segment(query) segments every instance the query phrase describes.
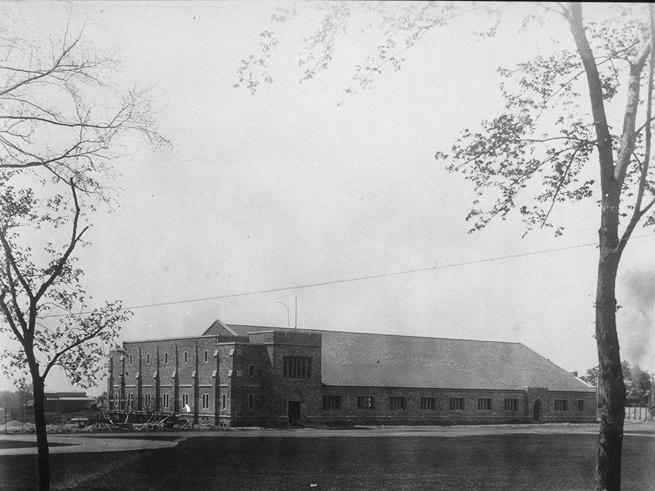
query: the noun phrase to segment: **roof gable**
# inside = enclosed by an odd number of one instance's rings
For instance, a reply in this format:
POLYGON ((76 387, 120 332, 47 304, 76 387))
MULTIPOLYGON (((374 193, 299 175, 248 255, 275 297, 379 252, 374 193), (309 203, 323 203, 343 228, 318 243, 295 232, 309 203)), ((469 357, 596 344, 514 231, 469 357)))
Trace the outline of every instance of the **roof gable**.
POLYGON ((219 336, 237 336, 237 334, 219 319, 216 319, 202 334, 202 336, 210 335, 219 336))

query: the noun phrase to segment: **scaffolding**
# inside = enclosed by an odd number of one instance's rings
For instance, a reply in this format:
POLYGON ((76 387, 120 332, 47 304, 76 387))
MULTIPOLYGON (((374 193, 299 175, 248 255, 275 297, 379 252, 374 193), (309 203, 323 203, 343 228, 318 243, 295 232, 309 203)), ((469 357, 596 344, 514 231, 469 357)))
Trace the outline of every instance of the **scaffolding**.
POLYGON ((99 408, 96 423, 92 426, 98 430, 120 430, 159 431, 177 429, 194 429, 196 426, 190 414, 186 415, 178 411, 171 411, 163 410, 158 407, 152 407, 148 406, 141 408, 130 398, 122 400, 118 399, 107 401, 105 408, 99 408))

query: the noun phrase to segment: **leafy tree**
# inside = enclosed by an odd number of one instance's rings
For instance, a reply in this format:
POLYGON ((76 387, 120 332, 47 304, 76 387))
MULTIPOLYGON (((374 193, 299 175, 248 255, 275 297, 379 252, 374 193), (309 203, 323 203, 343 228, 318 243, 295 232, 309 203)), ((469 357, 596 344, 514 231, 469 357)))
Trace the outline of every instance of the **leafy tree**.
MULTIPOLYGON (((16 391, 0 391, 0 407, 3 412, 3 419, 5 416, 9 419, 15 419, 21 417, 21 407, 25 401, 31 399, 33 394, 31 385, 27 385, 23 387, 19 387, 16 391)), ((0 420, 1 425, 5 420, 0 420)))
POLYGON ((599 378, 599 367, 597 366, 586 370, 586 374, 579 378, 584 381, 589 385, 596 386, 598 382, 599 378))
POLYGON ((155 145, 167 143, 157 132, 147 91, 122 90, 111 83, 111 74, 117 63, 113 60, 98 56, 92 47, 85 45, 82 34, 71 35, 68 28, 60 40, 43 41, 22 36, 16 32, 18 23, 0 29, 0 231, 0 294, 1 330, 10 341, 2 351, 3 368, 8 376, 21 383, 27 375, 33 386, 35 425, 37 435, 39 488, 49 489, 49 453, 45 420, 45 381, 52 369, 57 366, 78 386, 91 386, 104 361, 104 354, 129 316, 119 301, 106 302, 102 307, 94 307, 83 286, 84 271, 77 264, 75 252, 86 244, 92 214, 99 205, 110 203, 114 195, 108 184, 112 176, 111 163, 131 134, 142 135, 155 145))
POLYGON ((632 372, 632 391, 628 390, 627 397, 632 404, 642 406, 653 406, 653 401, 651 396, 653 388, 651 378, 648 373, 641 370, 639 366, 634 366, 632 372))
MULTIPOLYGON (((552 221, 551 212, 556 204, 592 199, 600 205, 599 230, 599 255, 595 309, 596 336, 602 389, 600 434, 596 470, 597 489, 619 489, 625 395, 616 325, 615 283, 621 257, 637 225, 655 225, 655 184, 650 164, 652 112, 653 36, 652 8, 641 6, 616 6, 612 16, 598 22, 584 22, 580 3, 532 5, 533 13, 526 15, 522 28, 537 29, 552 22, 565 22, 572 35, 572 45, 559 44, 551 51, 509 68, 499 69, 505 108, 493 119, 482 121, 479 129, 465 129, 450 150, 435 154, 448 170, 471 182, 478 196, 466 218, 472 224, 471 231, 483 230, 493 219, 504 219, 515 209, 521 214, 527 231, 548 226, 558 236, 564 229, 552 221), (608 104, 618 104, 617 95, 626 97, 622 112, 622 123, 608 120, 608 104)), ((329 67, 335 55, 338 37, 352 24, 361 32, 371 33, 374 26, 380 29, 370 37, 378 40, 376 53, 356 65, 347 93, 369 89, 376 76, 402 68, 404 52, 422 40, 426 33, 462 15, 486 8, 495 20, 480 36, 494 36, 503 10, 522 7, 514 5, 495 9, 475 4, 414 3, 402 5, 347 3, 320 3, 319 28, 303 39, 300 57, 301 81, 307 81, 329 67)), ((237 70, 236 87, 245 87, 253 93, 274 79, 269 66, 285 25, 300 13, 297 8, 279 8, 271 18, 271 28, 260 33, 259 52, 244 59, 237 70)))
MULTIPOLYGON (((626 399, 629 404, 633 405, 644 406, 649 403, 649 397, 652 389, 651 384, 650 375, 642 370, 638 365, 631 366, 629 362, 625 360, 621 362, 623 378, 626 389, 626 399)), ((585 375, 580 377, 584 381, 593 386, 597 385, 599 378, 599 367, 597 366, 587 370, 585 375)))

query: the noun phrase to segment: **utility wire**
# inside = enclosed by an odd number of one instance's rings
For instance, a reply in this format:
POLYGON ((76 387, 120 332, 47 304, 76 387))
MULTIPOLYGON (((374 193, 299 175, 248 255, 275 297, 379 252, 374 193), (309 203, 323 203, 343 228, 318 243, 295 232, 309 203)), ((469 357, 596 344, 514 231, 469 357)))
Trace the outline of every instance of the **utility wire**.
MULTIPOLYGON (((388 277, 398 276, 430 271, 442 270, 470 265, 489 263, 517 258, 539 255, 587 247, 596 246, 597 242, 588 242, 563 247, 539 250, 522 253, 480 259, 440 265, 437 263, 433 266, 401 271, 389 272, 320 282, 308 283, 282 287, 249 291, 205 297, 129 306, 122 310, 133 310, 200 302, 271 293, 315 287, 349 283, 388 277)), ((55 314, 42 316, 41 318, 52 318, 85 315, 91 313, 89 310, 77 313, 55 314)), ((654 234, 634 235, 630 240, 655 236, 654 234)))

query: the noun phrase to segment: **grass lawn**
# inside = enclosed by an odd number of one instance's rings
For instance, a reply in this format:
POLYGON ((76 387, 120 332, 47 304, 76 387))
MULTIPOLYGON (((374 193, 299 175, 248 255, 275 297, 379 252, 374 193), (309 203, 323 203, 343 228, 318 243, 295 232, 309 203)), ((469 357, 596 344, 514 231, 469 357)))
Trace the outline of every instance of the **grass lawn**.
MULTIPOLYGON (((52 456, 53 489, 189 489, 491 489, 592 489, 597 436, 582 434, 513 434, 449 437, 414 436, 258 438, 195 437, 191 435, 174 448, 124 452, 73 454, 57 454, 52 456)), ((627 436, 624 445, 624 489, 653 490, 655 481, 655 438, 644 436, 627 436)), ((34 489, 36 456, 0 456, 0 487, 7 489, 34 489)))

